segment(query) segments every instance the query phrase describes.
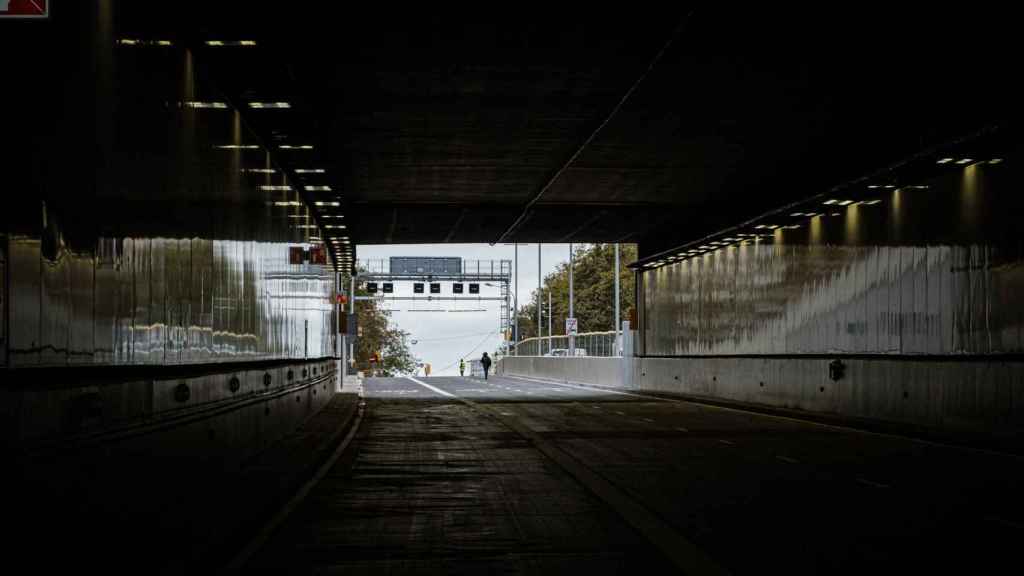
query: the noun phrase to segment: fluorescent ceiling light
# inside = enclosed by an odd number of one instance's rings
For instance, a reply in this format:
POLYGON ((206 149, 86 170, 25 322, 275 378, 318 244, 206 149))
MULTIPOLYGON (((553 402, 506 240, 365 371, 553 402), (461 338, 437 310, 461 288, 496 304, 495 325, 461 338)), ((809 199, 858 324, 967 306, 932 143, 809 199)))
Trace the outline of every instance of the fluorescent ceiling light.
POLYGON ((957 163, 955 164, 962 165, 967 164, 974 161, 970 158, 964 158, 955 162, 957 163))
POLYGON ((249 102, 248 106, 253 109, 284 109, 291 108, 291 104, 287 102, 280 101, 276 102, 249 102))
POLYGON ((321 174, 325 173, 325 169, 319 168, 321 169, 295 169, 295 173, 304 174, 310 173, 315 174, 321 174))
POLYGON ((219 149, 224 149, 228 150, 241 149, 253 150, 261 148, 255 144, 244 145, 240 145, 230 144, 228 145, 215 145, 214 148, 219 149))
POLYGON ((949 163, 954 161, 954 158, 946 157, 948 158, 943 158, 937 161, 937 164, 944 164, 949 163))
POLYGON ((242 46, 251 47, 257 45, 256 41, 252 40, 208 40, 204 43, 208 46, 218 47, 229 46, 242 46))
POLYGON ((853 200, 844 200, 839 202, 838 201, 838 205, 843 206, 847 206, 853 203, 853 200))
POLYGON ((313 149, 313 146, 308 144, 304 145, 297 145, 283 144, 279 145, 279 149, 286 150, 309 150, 313 149))
POLYGON ((289 185, 259 185, 258 188, 259 190, 270 191, 288 191, 292 189, 289 185))
POLYGON ((275 201, 272 205, 279 206, 301 206, 301 203, 298 201, 275 201))
POLYGON ((128 38, 123 38, 116 41, 117 45, 134 46, 163 46, 165 47, 173 45, 170 40, 148 40, 128 38))
POLYGON ((248 173, 252 173, 271 174, 276 173, 276 170, 272 168, 247 168, 242 171, 248 173))
POLYGON ((326 185, 307 185, 304 187, 306 191, 332 191, 331 187, 326 185))
POLYGON ((874 205, 879 203, 882 201, 879 199, 874 199, 872 200, 864 201, 860 202, 860 204, 865 205, 874 205))
POLYGON ((186 107, 194 109, 224 109, 229 108, 225 102, 214 101, 210 102, 194 101, 187 101, 183 103, 186 107))
POLYGON ((832 205, 837 204, 840 202, 838 200, 834 199, 830 199, 822 203, 826 205, 832 205))
POLYGON ((317 206, 340 206, 340 202, 332 201, 317 201, 313 203, 317 206))
POLYGON ((994 165, 1003 162, 1003 159, 1001 158, 996 158, 989 160, 989 162, 987 163, 994 165))

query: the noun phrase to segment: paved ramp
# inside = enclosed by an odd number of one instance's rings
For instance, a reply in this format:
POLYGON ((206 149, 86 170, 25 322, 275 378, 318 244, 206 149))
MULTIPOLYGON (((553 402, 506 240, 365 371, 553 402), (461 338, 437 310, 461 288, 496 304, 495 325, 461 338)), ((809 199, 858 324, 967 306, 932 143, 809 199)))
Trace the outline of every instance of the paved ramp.
POLYGON ((1020 458, 943 446, 692 403, 498 376, 487 381, 437 377, 372 379, 365 381, 366 416, 356 442, 249 565, 272 573, 562 573, 633 574, 733 572, 843 573, 912 570, 992 570, 1012 558, 1024 524, 1017 494, 1024 472, 1020 458))

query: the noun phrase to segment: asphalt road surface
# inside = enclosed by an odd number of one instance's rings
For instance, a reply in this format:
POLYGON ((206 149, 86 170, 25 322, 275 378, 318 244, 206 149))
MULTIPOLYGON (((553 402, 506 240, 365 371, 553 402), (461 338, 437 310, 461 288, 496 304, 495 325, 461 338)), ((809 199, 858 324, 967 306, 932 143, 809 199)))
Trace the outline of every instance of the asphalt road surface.
POLYGON ((603 574, 740 573, 991 572, 1016 571, 1017 546, 1024 535, 1024 458, 948 446, 682 401, 492 375, 488 381, 457 377, 367 379, 364 384, 366 415, 354 442, 249 563, 247 570, 271 573, 603 574))

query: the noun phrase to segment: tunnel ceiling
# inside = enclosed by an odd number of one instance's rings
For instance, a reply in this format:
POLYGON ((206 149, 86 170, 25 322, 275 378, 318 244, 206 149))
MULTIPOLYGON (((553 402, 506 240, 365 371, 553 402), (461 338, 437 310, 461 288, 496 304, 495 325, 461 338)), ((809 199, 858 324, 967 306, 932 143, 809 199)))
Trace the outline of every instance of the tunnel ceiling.
POLYGON ((1007 80, 1010 36, 983 14, 832 14, 672 9, 575 13, 423 12, 283 9, 256 3, 179 11, 177 2, 162 9, 148 3, 120 3, 116 23, 120 34, 166 36, 194 48, 196 67, 245 112, 245 121, 268 143, 310 143, 314 150, 278 150, 278 161, 291 169, 324 169, 324 174, 295 174, 302 183, 332 188, 309 197, 339 202, 356 243, 637 241, 658 244, 687 240, 882 168, 906 156, 987 126, 1002 125, 1016 91, 1007 80), (244 102, 288 101, 288 110, 250 110, 244 102), (210 40, 255 40, 256 46, 206 46, 210 40))

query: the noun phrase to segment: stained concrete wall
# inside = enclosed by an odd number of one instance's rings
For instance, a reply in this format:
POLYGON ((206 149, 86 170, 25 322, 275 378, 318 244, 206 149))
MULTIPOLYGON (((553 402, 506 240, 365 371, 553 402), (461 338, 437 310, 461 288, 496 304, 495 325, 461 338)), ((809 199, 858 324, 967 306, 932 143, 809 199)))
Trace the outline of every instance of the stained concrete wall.
POLYGON ((337 389, 337 361, 328 357, 307 362, 233 365, 234 370, 178 371, 158 367, 126 377, 113 367, 98 375, 83 370, 71 376, 60 369, 15 370, 11 385, 0 390, 0 445, 14 444, 30 451, 37 448, 71 446, 82 443, 116 445, 136 444, 155 455, 204 454, 220 458, 243 459, 290 432, 322 408, 337 389), (65 386, 42 385, 47 378, 65 386))
POLYGON ((843 358, 844 374, 838 381, 829 378, 829 358, 676 358, 672 359, 638 358, 634 370, 635 385, 638 390, 669 393, 903 424, 939 431, 1011 435, 1024 428, 1024 363, 1015 361, 955 361, 860 358, 843 358))
POLYGON ((756 406, 796 410, 860 420, 897 424, 929 431, 954 434, 966 433, 1008 437, 1024 432, 1024 361, 924 360, 873 358, 843 358, 844 375, 836 381, 829 376, 829 358, 737 357, 673 358, 580 358, 506 357, 500 363, 499 373, 559 381, 580 383, 756 406), (622 372, 623 361, 633 365, 622 372))

